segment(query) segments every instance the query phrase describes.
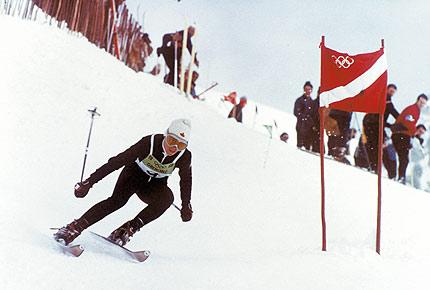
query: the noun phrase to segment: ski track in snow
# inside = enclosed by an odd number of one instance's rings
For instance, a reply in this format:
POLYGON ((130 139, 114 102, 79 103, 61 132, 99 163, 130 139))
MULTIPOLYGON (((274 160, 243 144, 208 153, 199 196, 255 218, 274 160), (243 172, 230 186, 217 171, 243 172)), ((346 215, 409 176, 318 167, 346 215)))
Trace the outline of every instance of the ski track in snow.
MULTIPOLYGON (((319 157, 295 150, 293 140, 287 145, 276 140, 271 141, 266 167, 262 168, 269 140, 266 135, 221 117, 209 100, 205 102, 188 101, 150 75, 134 72, 85 40, 44 24, 23 21, 0 15, 0 32, 3 40, 0 49, 0 128, 2 133, 1 156, 0 283, 2 289, 374 289, 428 289, 427 269, 430 265, 430 236, 428 232, 430 198, 427 193, 383 180, 382 257, 374 253, 376 216, 376 176, 332 161, 327 161, 327 216, 328 252, 321 252, 319 157), (192 202, 195 213, 192 222, 182 224, 178 211, 172 207, 159 219, 143 228, 132 240, 129 247, 133 250, 151 250, 151 257, 142 264, 130 262, 125 257, 116 255, 85 232, 76 240, 87 248, 79 259, 62 255, 51 236, 50 227, 61 226, 78 217, 96 202, 111 195, 119 170, 94 186, 85 199, 75 199, 72 187, 79 177, 90 119, 86 110, 96 105, 102 116, 95 121, 86 175, 145 135, 163 131, 174 117, 189 117, 193 125, 190 148, 193 153, 193 189, 192 202)), ((126 206, 93 226, 90 230, 106 235, 127 220, 134 217, 143 205, 136 197, 132 197, 126 206)), ((176 174, 169 182, 180 204, 176 174)))

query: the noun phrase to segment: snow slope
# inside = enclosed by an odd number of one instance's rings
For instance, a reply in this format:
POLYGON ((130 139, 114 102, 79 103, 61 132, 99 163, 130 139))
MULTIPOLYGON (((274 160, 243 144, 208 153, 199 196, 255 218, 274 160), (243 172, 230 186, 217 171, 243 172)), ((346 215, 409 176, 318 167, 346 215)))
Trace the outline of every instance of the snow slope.
MULTIPOLYGON (((427 269, 430 265, 430 236, 427 231, 430 218, 430 195, 384 180, 383 212, 382 257, 375 254, 376 177, 361 170, 327 161, 327 202, 328 252, 320 252, 319 159, 275 140, 270 143, 267 136, 226 119, 205 103, 188 101, 150 75, 135 73, 86 41, 49 26, 0 16, 0 32, 3 40, 0 49, 0 128, 2 135, 1 149, 0 289, 384 289, 428 289, 427 269), (96 185, 85 199, 73 198, 73 185, 79 178, 89 122, 87 109, 97 105, 102 116, 96 120, 89 156, 87 174, 146 134, 163 131, 174 117, 190 117, 193 123, 192 142, 194 183, 192 201, 195 213, 191 223, 182 223, 177 210, 172 207, 159 219, 143 228, 132 240, 129 248, 152 250, 151 258, 142 264, 131 263, 109 252, 86 232, 78 239, 87 249, 79 259, 62 255, 51 238, 49 227, 62 225, 79 216, 94 203, 109 196, 119 172, 112 174, 96 185)), ((135 216, 143 204, 133 196, 126 206, 92 227, 94 231, 106 235, 125 221, 135 216)), ((170 180, 178 204, 178 176, 170 180)))

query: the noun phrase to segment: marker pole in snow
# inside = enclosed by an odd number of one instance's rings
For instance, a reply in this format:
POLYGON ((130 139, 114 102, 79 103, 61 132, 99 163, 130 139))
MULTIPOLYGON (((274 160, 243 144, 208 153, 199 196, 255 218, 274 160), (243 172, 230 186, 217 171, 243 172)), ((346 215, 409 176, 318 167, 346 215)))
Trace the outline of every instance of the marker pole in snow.
POLYGON ((97 107, 94 107, 94 109, 90 110, 87 111, 90 112, 91 116, 91 121, 90 126, 89 133, 86 146, 84 159, 83 164, 83 166, 81 176, 81 181, 82 183, 86 164, 86 163, 89 147, 92 130, 93 126, 94 118, 96 116, 100 116, 100 115, 97 111, 97 107))
POLYGON ((175 50, 174 54, 175 58, 174 65, 174 87, 177 88, 178 86, 178 54, 177 49, 178 51, 178 45, 176 39, 175 42, 175 50))
POLYGON ((185 91, 185 67, 184 63, 185 55, 185 51, 187 47, 188 33, 188 25, 186 22, 185 28, 183 34, 181 51, 180 72, 180 93, 184 93, 185 91))
MULTIPOLYGON (((191 92, 192 80, 194 68, 196 52, 196 45, 193 43, 191 55, 191 59, 189 64, 188 73, 187 82, 185 85, 186 96, 189 97, 191 96, 191 92)), ((197 33, 195 31, 194 37, 194 41, 195 43, 196 34, 197 33)), ((196 29, 194 30, 196 31, 196 29)))

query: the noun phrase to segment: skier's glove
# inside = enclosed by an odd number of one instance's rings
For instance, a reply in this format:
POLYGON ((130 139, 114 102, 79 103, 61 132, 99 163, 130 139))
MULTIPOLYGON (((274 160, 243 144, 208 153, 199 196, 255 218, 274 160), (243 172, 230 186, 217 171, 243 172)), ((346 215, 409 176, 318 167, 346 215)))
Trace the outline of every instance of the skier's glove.
POLYGON ((79 182, 75 185, 74 189, 74 193, 77 198, 81 198, 85 197, 88 193, 92 185, 88 180, 84 180, 86 181, 79 182))
POLYGON ((181 216, 183 222, 187 222, 191 220, 193 212, 192 209, 191 203, 187 202, 189 203, 182 203, 181 216))

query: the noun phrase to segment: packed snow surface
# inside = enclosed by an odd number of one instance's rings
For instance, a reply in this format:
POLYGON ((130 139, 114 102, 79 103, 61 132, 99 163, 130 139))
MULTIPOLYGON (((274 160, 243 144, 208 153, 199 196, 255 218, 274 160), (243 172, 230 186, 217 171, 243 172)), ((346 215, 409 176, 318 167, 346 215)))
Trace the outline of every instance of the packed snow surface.
MULTIPOLYGON (((383 187, 382 256, 375 254, 376 199, 376 176, 349 166, 327 160, 327 208, 328 252, 321 252, 319 157, 296 150, 293 142, 286 144, 222 116, 207 102, 189 101, 151 75, 134 72, 84 39, 51 26, 0 16, 0 32, 3 41, 0 47, 0 106, 1 158, 0 281, 1 289, 428 289, 428 270, 430 266, 430 195, 384 179, 383 187), (177 210, 172 207, 159 219, 145 226, 130 242, 129 247, 134 250, 149 249, 153 254, 142 264, 130 262, 120 255, 111 254, 108 248, 84 232, 76 241, 85 246, 85 251, 79 259, 63 255, 51 237, 50 227, 61 226, 78 217, 92 205, 110 195, 119 172, 115 172, 94 186, 85 199, 75 199, 72 187, 79 179, 90 119, 87 109, 97 106, 102 116, 95 120, 86 176, 113 156, 132 145, 143 136, 156 132, 162 133, 173 118, 186 117, 192 119, 193 127, 190 149, 193 153, 193 221, 183 224, 177 210)), ((106 235, 139 212, 144 206, 138 198, 132 197, 126 206, 93 226, 91 230, 106 235)), ((175 193, 175 202, 180 205, 177 175, 168 180, 175 193)))

